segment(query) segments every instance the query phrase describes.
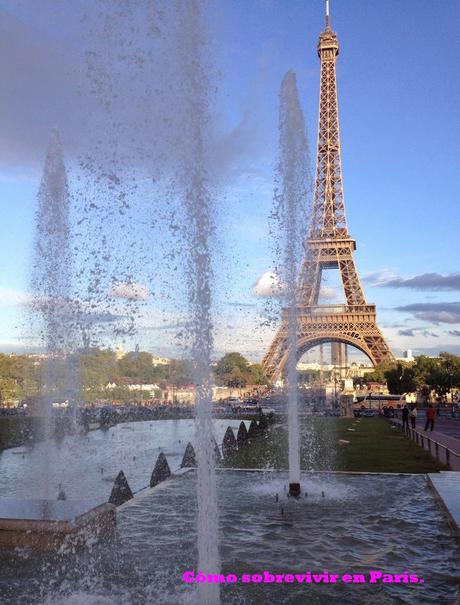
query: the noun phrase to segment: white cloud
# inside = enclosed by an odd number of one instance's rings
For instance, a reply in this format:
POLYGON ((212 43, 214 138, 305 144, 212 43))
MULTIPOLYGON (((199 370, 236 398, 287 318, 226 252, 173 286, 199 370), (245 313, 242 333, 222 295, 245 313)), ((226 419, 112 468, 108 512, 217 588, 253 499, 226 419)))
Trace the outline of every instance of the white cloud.
POLYGON ((117 282, 109 289, 109 295, 118 298, 122 298, 132 300, 146 300, 150 297, 150 292, 147 287, 135 282, 130 283, 124 282, 117 282))
POLYGON ((327 286, 321 286, 319 294, 320 299, 330 300, 334 300, 338 297, 337 292, 335 288, 327 286))
MULTIPOLYGON (((274 297, 279 298, 285 294, 286 287, 284 283, 282 283, 278 275, 273 271, 267 271, 261 275, 252 287, 252 294, 257 297, 266 298, 274 297)), ((320 298, 327 300, 335 300, 337 297, 337 292, 335 288, 327 286, 322 286, 320 290, 320 298)))
POLYGON ((31 301, 31 295, 27 292, 9 287, 4 287, 0 286, 0 304, 7 306, 27 306, 31 301))
POLYGON ((252 288, 252 294, 257 297, 280 297, 284 294, 285 288, 277 274, 272 271, 267 271, 256 281, 252 288))
POLYGON ((455 324, 460 323, 460 302, 453 302, 418 303, 417 303, 396 307, 396 311, 408 312, 412 313, 417 319, 419 319, 436 324, 441 323, 455 324))
POLYGON ((437 273, 424 273, 408 278, 401 277, 390 270, 385 269, 367 275, 362 279, 374 286, 392 288, 405 288, 423 291, 442 291, 447 290, 456 291, 460 290, 460 272, 444 275, 437 273))
POLYGON ((362 277, 362 281, 372 286, 383 286, 392 281, 393 280, 398 278, 398 275, 391 269, 385 268, 380 270, 367 274, 362 277))

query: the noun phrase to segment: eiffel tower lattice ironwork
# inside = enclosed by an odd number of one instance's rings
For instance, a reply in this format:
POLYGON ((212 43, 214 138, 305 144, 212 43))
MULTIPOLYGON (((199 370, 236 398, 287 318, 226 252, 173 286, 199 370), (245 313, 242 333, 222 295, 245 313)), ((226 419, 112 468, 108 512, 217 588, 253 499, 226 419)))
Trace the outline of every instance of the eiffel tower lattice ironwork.
MULTIPOLYGON (((305 248, 306 252, 300 271, 297 296, 297 329, 296 346, 298 359, 310 348, 326 342, 342 342, 357 348, 366 354, 374 365, 394 358, 377 325, 375 305, 367 304, 354 262, 355 240, 350 237, 347 226, 343 190, 336 73, 336 60, 339 50, 337 35, 330 29, 329 4, 327 0, 326 7, 326 29, 319 36, 318 53, 321 64, 320 96, 316 174, 312 217, 305 248), (331 268, 339 269, 345 296, 345 305, 318 305, 322 271, 331 268)), ((288 330, 287 311, 283 310, 281 325, 262 363, 269 380, 275 380, 281 376, 288 358, 288 330)))

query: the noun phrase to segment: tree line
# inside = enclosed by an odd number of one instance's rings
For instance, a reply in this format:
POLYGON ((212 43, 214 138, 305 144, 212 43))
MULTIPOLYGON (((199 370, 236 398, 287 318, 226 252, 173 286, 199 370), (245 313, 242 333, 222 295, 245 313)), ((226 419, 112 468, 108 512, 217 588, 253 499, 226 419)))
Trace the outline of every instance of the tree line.
POLYGON ((439 401, 445 401, 448 394, 453 394, 460 390, 460 356, 443 351, 438 357, 417 356, 413 362, 400 362, 383 364, 375 368, 373 372, 366 375, 360 382, 378 382, 387 384, 390 393, 397 394, 419 391, 425 399, 429 399, 433 394, 439 401))
MULTIPOLYGON (((179 388, 193 383, 193 369, 190 361, 181 359, 171 359, 167 365, 153 365, 153 355, 147 352, 129 352, 120 357, 110 349, 91 348, 70 356, 63 364, 54 364, 52 381, 59 391, 59 398, 79 397, 86 400, 107 397, 106 385, 116 384, 110 396, 115 399, 128 400, 141 395, 127 388, 131 384, 156 384, 162 389, 168 384, 179 388), (69 388, 69 367, 74 384, 69 388)), ((371 382, 386 383, 390 392, 396 394, 418 391, 427 398, 432 394, 440 400, 445 400, 447 395, 460 390, 460 356, 444 352, 437 357, 417 356, 414 362, 399 362, 382 364, 360 379, 355 379, 355 383, 365 384, 371 382)), ((42 358, 24 355, 11 356, 0 353, 0 403, 21 400, 38 395, 50 380, 49 362, 42 358)), ((242 388, 249 384, 258 385, 268 384, 261 364, 252 364, 237 351, 226 354, 213 365, 213 377, 216 385, 237 388, 242 388)), ((319 370, 299 373, 299 381, 314 382, 319 381, 319 370)), ((323 380, 330 378, 330 372, 323 374, 323 380)))
MULTIPOLYGON (((128 400, 140 396, 140 392, 131 391, 128 386, 134 384, 156 384, 162 389, 168 384, 179 388, 193 383, 193 368, 190 361, 181 359, 172 359, 166 365, 153 365, 153 355, 147 352, 130 352, 120 357, 110 349, 91 348, 68 356, 65 361, 53 360, 33 356, 23 355, 10 356, 0 353, 0 402, 19 401, 35 396, 47 389, 47 384, 52 383, 54 388, 56 400, 77 397, 90 401, 98 398, 107 397, 107 384, 117 385, 111 390, 111 397, 115 399, 128 400)), ((248 384, 266 384, 266 380, 261 364, 250 364, 240 353, 230 353, 223 356, 213 367, 214 381, 218 386, 244 387, 248 384)))

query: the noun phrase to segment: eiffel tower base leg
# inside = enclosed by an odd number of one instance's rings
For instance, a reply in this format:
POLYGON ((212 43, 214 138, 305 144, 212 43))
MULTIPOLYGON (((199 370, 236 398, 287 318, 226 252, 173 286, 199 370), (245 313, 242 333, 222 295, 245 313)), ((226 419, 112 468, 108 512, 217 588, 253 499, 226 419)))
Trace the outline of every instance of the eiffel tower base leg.
POLYGON ((300 483, 290 483, 289 485, 289 489, 288 493, 289 497, 293 497, 297 498, 301 495, 300 483))

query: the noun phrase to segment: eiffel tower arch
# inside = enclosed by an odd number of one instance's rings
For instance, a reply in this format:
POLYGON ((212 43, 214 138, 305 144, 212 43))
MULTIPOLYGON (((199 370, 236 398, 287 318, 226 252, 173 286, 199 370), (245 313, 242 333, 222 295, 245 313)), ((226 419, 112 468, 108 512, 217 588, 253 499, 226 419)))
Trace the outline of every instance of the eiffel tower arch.
MULTIPOLYGON (((320 344, 332 342, 341 342, 357 348, 367 355, 373 365, 395 359, 377 325, 375 305, 367 303, 354 262, 355 241, 348 232, 343 189, 336 70, 336 62, 339 51, 338 35, 330 29, 329 4, 326 0, 326 28, 320 35, 317 49, 321 65, 319 117, 315 184, 312 217, 306 241, 305 254, 298 281, 296 354, 298 359, 309 349, 320 344), (345 305, 319 305, 319 300, 322 272, 327 269, 338 269, 345 296, 345 305)), ((273 381, 281 376, 289 356, 287 311, 283 310, 280 326, 262 363, 268 378, 273 381)))

